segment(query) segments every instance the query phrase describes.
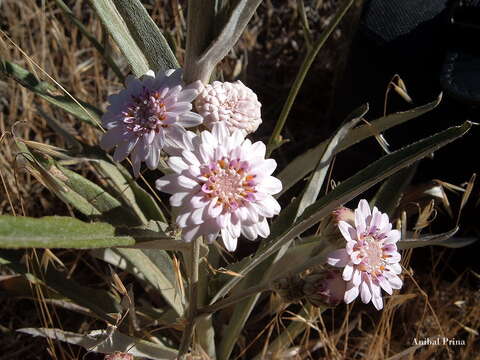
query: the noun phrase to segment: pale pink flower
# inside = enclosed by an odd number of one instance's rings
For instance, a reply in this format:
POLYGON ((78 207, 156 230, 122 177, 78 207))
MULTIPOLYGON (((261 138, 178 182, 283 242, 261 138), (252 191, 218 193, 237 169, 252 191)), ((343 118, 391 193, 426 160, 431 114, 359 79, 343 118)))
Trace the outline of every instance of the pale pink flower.
POLYGON ((396 242, 401 238, 399 230, 393 230, 387 214, 380 212, 375 206, 372 212, 366 200, 361 200, 355 212, 354 226, 344 221, 339 221, 338 225, 341 232, 346 241, 346 247, 330 253, 327 261, 330 265, 344 268, 342 275, 347 284, 344 300, 347 304, 351 302, 360 294, 362 302, 367 303, 372 302, 377 310, 383 309, 381 289, 391 295, 393 289, 401 289, 402 281, 398 276, 401 272, 401 267, 399 263, 401 257, 397 250, 396 242))
POLYGON ((179 208, 176 220, 177 225, 183 229, 182 238, 186 241, 190 241, 202 235, 211 243, 220 233, 226 248, 230 251, 235 251, 237 244, 237 240, 242 233, 248 240, 254 240, 259 236, 264 238, 268 237, 270 231, 267 219, 279 213, 281 207, 272 195, 281 191, 282 186, 280 181, 271 175, 277 166, 274 159, 265 159, 266 148, 264 143, 256 142, 252 144, 250 140, 244 138, 244 133, 237 130, 230 135, 225 125, 221 123, 214 126, 212 132, 204 131, 197 135, 188 132, 184 137, 183 150, 180 156, 171 156, 167 162, 174 172, 157 180, 156 185, 159 190, 172 194, 169 204, 179 208))
POLYGON ((256 94, 250 89, 244 85, 240 80, 233 83, 214 81, 213 84, 205 86, 202 92, 195 101, 195 107, 198 113, 204 117, 204 125, 211 130, 214 124, 222 122, 227 126, 230 132, 232 132, 238 129, 245 131, 247 134, 256 131, 261 122, 261 104, 258 100, 256 94))
POLYGON ((145 160, 147 167, 153 170, 157 168, 160 157, 160 153, 164 146, 175 139, 182 138, 186 128, 196 126, 202 123, 202 116, 192 112, 192 102, 204 86, 198 81, 183 88, 181 80, 181 70, 175 70, 171 69, 163 73, 148 72, 139 79, 132 77, 127 78, 126 88, 116 94, 109 96, 108 100, 110 104, 102 118, 102 124, 108 131, 103 135, 100 144, 103 149, 108 151, 117 146, 113 156, 115 161, 123 161, 130 153, 135 176, 139 174, 141 162, 145 160))

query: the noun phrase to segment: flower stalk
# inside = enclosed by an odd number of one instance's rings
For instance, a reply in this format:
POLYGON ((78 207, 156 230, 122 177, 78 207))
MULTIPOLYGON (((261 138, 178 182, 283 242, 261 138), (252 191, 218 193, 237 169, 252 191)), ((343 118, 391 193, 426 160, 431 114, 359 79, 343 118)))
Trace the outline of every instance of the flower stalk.
POLYGON ((183 333, 179 350, 179 359, 184 359, 192 342, 195 327, 197 310, 197 298, 198 292, 199 272, 200 249, 203 238, 199 237, 192 241, 191 245, 191 256, 190 261, 191 261, 189 294, 189 304, 186 327, 183 333))

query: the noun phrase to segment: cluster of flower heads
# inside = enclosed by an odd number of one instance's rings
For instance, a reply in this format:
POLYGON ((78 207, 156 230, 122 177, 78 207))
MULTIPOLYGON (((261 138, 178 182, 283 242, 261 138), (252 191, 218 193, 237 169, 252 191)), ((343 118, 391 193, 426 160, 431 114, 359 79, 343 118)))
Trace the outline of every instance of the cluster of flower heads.
MULTIPOLYGON (((234 251, 241 235, 250 240, 269 237, 270 230, 267 220, 280 212, 280 206, 273 196, 281 191, 282 183, 272 175, 276 167, 275 159, 265 159, 267 146, 262 142, 253 143, 245 137, 256 130, 261 122, 260 103, 255 94, 240 81, 233 83, 216 81, 206 86, 199 81, 186 85, 182 84, 181 70, 169 70, 156 75, 151 70, 141 78, 128 78, 125 89, 109 97, 110 105, 102 119, 103 125, 107 130, 101 141, 101 147, 108 151, 116 147, 113 157, 115 161, 122 161, 130 154, 135 176, 139 174, 142 161, 151 169, 157 169, 162 149, 170 156, 167 162, 172 172, 156 180, 156 189, 171 194, 170 204, 178 209, 176 223, 182 230, 182 239, 189 242, 201 236, 212 243, 220 234, 228 251, 234 251), (193 132, 185 129, 197 127, 202 124, 208 130, 193 132)), ((360 295, 364 303, 372 302, 377 309, 383 308, 381 288, 389 294, 402 286, 400 259, 396 244, 400 237, 400 231, 392 229, 388 216, 375 208, 371 210, 366 200, 361 200, 357 209, 353 212, 345 207, 337 210, 338 227, 347 245, 331 253, 327 261, 332 267, 343 268, 341 274, 336 269, 311 277, 304 290, 311 302, 334 306, 342 300, 348 304, 360 295)))
POLYGON ((259 142, 252 143, 245 135, 256 130, 261 122, 260 109, 261 105, 253 91, 238 81, 234 83, 218 82, 205 86, 199 81, 183 86, 180 70, 169 70, 164 74, 154 74, 151 70, 141 78, 128 78, 126 89, 108 98, 110 105, 102 119, 103 126, 108 130, 101 140, 101 147, 108 151, 117 146, 113 156, 115 161, 123 161, 130 153, 135 177, 139 174, 142 161, 151 169, 157 169, 162 149, 169 154, 168 164, 173 172, 157 180, 157 189, 172 194, 170 201, 171 205, 178 208, 176 223, 182 230, 182 238, 188 242, 202 235, 209 241, 213 241, 221 234, 225 247, 232 252, 236 249, 237 239, 242 235, 251 240, 269 235, 270 231, 267 219, 280 213, 280 204, 271 196, 281 191, 281 182, 272 175, 277 163, 272 159, 265 159, 266 151, 265 143, 259 142), (208 129, 198 133, 185 130, 203 124, 208 129), (192 111, 194 99, 197 112, 192 111))

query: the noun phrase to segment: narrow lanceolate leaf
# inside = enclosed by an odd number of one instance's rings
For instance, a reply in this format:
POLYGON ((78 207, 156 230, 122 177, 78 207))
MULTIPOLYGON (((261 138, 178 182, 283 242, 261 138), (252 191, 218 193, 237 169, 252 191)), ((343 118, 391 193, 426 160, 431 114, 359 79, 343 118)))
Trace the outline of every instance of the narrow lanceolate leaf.
POLYGON ((126 58, 133 72, 137 76, 144 75, 149 69, 148 63, 144 55, 132 36, 122 17, 116 8, 113 0, 89 0, 90 4, 95 10, 100 19, 111 35, 126 58))
MULTIPOLYGON (((441 102, 441 94, 435 101, 404 112, 400 112, 388 115, 372 121, 368 124, 352 129, 343 141, 341 141, 335 153, 340 152, 365 139, 379 134, 384 131, 418 117, 434 109, 441 102)), ((302 179, 314 169, 318 159, 324 151, 327 145, 327 140, 307 151, 293 160, 279 173, 278 177, 282 182, 283 187, 280 195, 289 189, 296 183, 302 179)))
POLYGON ((115 4, 119 12, 123 18, 133 38, 147 60, 150 68, 156 72, 179 67, 179 64, 162 33, 139 0, 116 0, 115 4))
MULTIPOLYGON (((254 256, 250 262, 237 272, 241 275, 245 275, 264 261, 272 254, 279 250, 283 245, 300 235, 318 222, 324 217, 330 214, 333 210, 357 196, 379 182, 387 178, 398 171, 412 164, 465 134, 472 126, 470 122, 466 122, 461 126, 453 127, 391 153, 383 157, 340 184, 336 188, 307 208, 294 225, 278 237, 270 237, 271 241, 261 253, 254 256)), ((229 280, 214 297, 213 301, 224 296, 240 281, 242 277, 236 277, 229 280)))
POLYGON ((141 250, 137 249, 117 249, 116 251, 136 268, 153 287, 159 291, 180 317, 182 315, 184 310, 183 305, 183 300, 180 293, 176 291, 173 265, 169 256, 163 251, 158 251, 158 257, 161 257, 161 261, 157 258, 153 261, 148 255, 141 250))
POLYGON ((74 218, 68 217, 59 217, 55 216, 49 217, 37 218, 3 215, 0 218, 0 248, 73 248, 77 249, 100 248, 118 246, 125 246, 134 245, 136 241, 133 237, 127 236, 116 236, 116 231, 114 227, 105 223, 86 223, 74 218))
POLYGON ((304 189, 297 211, 297 217, 303 213, 304 209, 315 202, 323 185, 329 167, 335 153, 338 152, 337 150, 341 141, 348 135, 349 131, 361 121, 368 110, 368 105, 364 105, 358 109, 348 117, 352 119, 343 124, 331 138, 327 141, 327 145, 324 150, 318 158, 316 167, 314 171, 311 175, 307 185, 304 189))
POLYGON ((27 328, 19 329, 16 331, 34 336, 39 336, 65 342, 74 345, 80 346, 90 352, 97 352, 107 354, 112 354, 117 351, 120 352, 125 352, 137 357, 159 360, 177 359, 177 351, 160 343, 155 343, 122 334, 116 329, 111 326, 108 330, 95 330, 86 335, 75 333, 53 328, 27 328))
POLYGON ((29 281, 46 286, 79 305, 89 309, 99 316, 102 319, 111 323, 115 323, 115 319, 111 314, 116 314, 121 312, 120 300, 112 294, 106 291, 91 288, 79 285, 72 279, 67 279, 66 275, 54 269, 51 265, 46 271, 42 271, 41 276, 37 277, 36 273, 32 273, 31 269, 29 270, 21 263, 17 255, 13 251, 0 250, 0 265, 7 266, 15 272, 26 276, 29 281))
POLYGON ((16 144, 27 162, 26 168, 35 178, 63 201, 82 213, 87 216, 94 218, 100 218, 113 224, 134 226, 141 224, 141 220, 136 217, 134 213, 111 195, 107 191, 79 174, 59 165, 51 158, 44 155, 42 156, 28 149, 24 142, 17 140, 16 144))
POLYGON ((442 246, 452 248, 458 248, 466 246, 472 244, 479 239, 473 238, 464 238, 454 237, 454 236, 460 228, 458 226, 453 229, 447 232, 441 234, 429 235, 422 236, 418 238, 408 238, 402 240, 397 243, 399 249, 407 249, 428 246, 442 246))
POLYGON ((81 101, 75 102, 71 97, 64 95, 59 95, 59 90, 53 85, 47 82, 38 80, 34 75, 22 67, 0 58, 0 72, 6 75, 19 83, 19 84, 32 91, 50 103, 66 111, 81 120, 92 125, 96 125, 100 124, 100 119, 102 114, 100 110, 89 104, 81 101))

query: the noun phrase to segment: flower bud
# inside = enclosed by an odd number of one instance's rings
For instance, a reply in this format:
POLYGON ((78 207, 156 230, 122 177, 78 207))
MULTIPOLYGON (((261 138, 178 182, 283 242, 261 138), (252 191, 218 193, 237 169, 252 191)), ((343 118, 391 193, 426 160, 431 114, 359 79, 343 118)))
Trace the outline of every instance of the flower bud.
POLYGON ((339 221, 344 221, 353 226, 355 226, 355 216, 354 211, 346 207, 342 207, 344 206, 338 208, 332 212, 332 215, 337 224, 338 224, 339 221))
POLYGON ((258 100, 256 94, 249 88, 244 85, 240 80, 233 83, 216 81, 211 84, 207 85, 196 99, 195 103, 195 107, 198 113, 204 117, 204 125, 211 130, 214 124, 223 122, 231 133, 238 129, 243 131, 247 134, 256 131, 261 122, 261 104, 258 100))
POLYGON ((305 283, 303 287, 303 292, 307 301, 308 301, 313 305, 319 307, 323 306, 330 307, 334 307, 343 301, 346 288, 346 282, 343 280, 340 272, 333 270, 325 270, 323 271, 310 274, 305 279, 305 283))

